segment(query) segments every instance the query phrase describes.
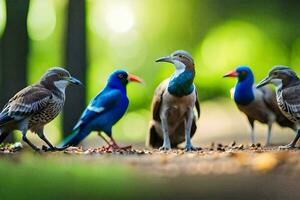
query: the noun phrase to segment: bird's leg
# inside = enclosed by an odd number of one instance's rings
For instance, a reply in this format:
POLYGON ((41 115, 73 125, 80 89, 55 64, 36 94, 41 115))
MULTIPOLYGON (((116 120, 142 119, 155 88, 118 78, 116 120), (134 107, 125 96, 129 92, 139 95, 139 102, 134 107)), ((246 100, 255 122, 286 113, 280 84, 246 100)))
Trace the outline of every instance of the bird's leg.
POLYGON ((160 147, 159 150, 169 150, 171 149, 170 138, 169 140, 168 126, 166 118, 163 117, 161 120, 163 135, 163 146, 160 147))
POLYGON ((193 120, 193 112, 190 108, 188 111, 187 117, 185 121, 185 141, 186 139, 185 151, 193 151, 197 149, 195 148, 194 148, 191 142, 191 135, 190 137, 191 132, 191 128, 193 120))
POLYGON ((111 146, 112 148, 112 146, 108 140, 102 135, 100 131, 99 130, 98 134, 108 145, 109 146, 105 147, 105 149, 109 149, 111 146))
POLYGON ((22 140, 27 143, 30 147, 36 151, 40 151, 40 149, 28 140, 27 136, 26 138, 27 129, 23 129, 22 132, 22 140))
POLYGON ((272 145, 271 144, 271 137, 272 131, 271 133, 272 129, 272 123, 274 122, 269 122, 268 125, 268 130, 267 137, 266 146, 272 145))
POLYGON ((297 134, 293 141, 287 145, 281 146, 279 146, 279 149, 288 149, 295 148, 295 146, 300 137, 300 129, 298 129, 297 134))
POLYGON ((253 120, 249 118, 248 118, 250 125, 250 130, 251 128, 250 133, 250 135, 252 144, 256 144, 256 140, 254 130, 254 120, 253 120))
POLYGON ((41 140, 42 139, 49 147, 48 149, 47 147, 43 145, 42 149, 45 151, 60 151, 64 150, 70 146, 68 146, 62 148, 54 147, 45 136, 43 130, 43 129, 39 130, 38 129, 37 133, 41 140))
POLYGON ((123 150, 127 150, 132 148, 132 146, 131 145, 123 147, 120 147, 113 138, 114 137, 110 136, 111 142, 112 143, 111 146, 114 150, 122 149, 123 150))

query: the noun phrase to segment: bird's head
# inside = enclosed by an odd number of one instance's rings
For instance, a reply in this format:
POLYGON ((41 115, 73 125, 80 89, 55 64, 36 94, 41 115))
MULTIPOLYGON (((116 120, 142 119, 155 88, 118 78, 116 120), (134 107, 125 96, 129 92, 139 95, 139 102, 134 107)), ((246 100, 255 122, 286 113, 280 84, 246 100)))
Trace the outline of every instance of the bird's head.
POLYGON ((193 71, 194 71, 194 61, 192 57, 187 51, 182 50, 178 50, 171 54, 171 55, 160 58, 155 61, 158 62, 168 62, 174 64, 176 70, 181 71, 183 72, 184 70, 189 69, 193 71))
POLYGON ((130 82, 134 82, 143 83, 144 81, 142 79, 135 75, 129 73, 124 70, 117 69, 119 70, 116 70, 112 73, 110 75, 108 79, 107 84, 108 85, 112 87, 120 88, 121 87, 126 87, 126 85, 130 82))
POLYGON ((283 66, 276 66, 272 68, 267 77, 266 77, 255 87, 259 88, 270 83, 274 84, 276 87, 281 86, 285 86, 291 82, 297 80, 298 80, 297 74, 291 69, 289 67, 283 66))
POLYGON ((66 70, 60 67, 53 67, 49 69, 48 70, 42 77, 41 80, 41 84, 45 85, 47 87, 51 87, 49 88, 55 87, 61 91, 64 92, 66 87, 70 84, 78 85, 82 85, 82 83, 77 79, 71 76, 69 72, 66 70))
POLYGON ((250 82, 248 83, 253 84, 254 80, 254 76, 251 69, 249 67, 245 66, 240 66, 236 68, 236 69, 229 72, 224 75, 223 77, 236 77, 238 78, 238 82, 250 82))

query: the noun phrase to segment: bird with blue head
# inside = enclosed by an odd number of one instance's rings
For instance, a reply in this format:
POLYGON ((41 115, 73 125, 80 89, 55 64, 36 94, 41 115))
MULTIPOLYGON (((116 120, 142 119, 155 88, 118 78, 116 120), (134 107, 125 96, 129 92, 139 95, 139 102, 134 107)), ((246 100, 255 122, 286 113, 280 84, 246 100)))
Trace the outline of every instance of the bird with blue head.
POLYGON ((108 144, 107 148, 114 150, 119 149, 124 149, 131 148, 131 146, 125 147, 121 147, 117 144, 112 135, 112 128, 123 116, 128 108, 129 102, 126 91, 127 84, 130 82, 137 82, 142 84, 143 80, 137 76, 130 74, 124 70, 119 69, 111 73, 107 81, 105 88, 94 98, 83 112, 79 120, 73 129, 72 134, 65 139, 60 145, 61 147, 72 146, 76 146, 83 140, 93 131, 97 131, 99 136, 108 144), (102 135, 102 131, 108 136, 110 140, 108 140, 102 135))
POLYGON ((254 145, 256 142, 254 131, 254 122, 257 121, 268 125, 268 131, 267 136, 266 145, 271 145, 271 132, 273 123, 276 122, 283 127, 288 127, 296 131, 296 124, 288 120, 280 111, 276 101, 276 96, 274 92, 268 88, 264 87, 257 90, 254 86, 254 76, 252 70, 247 66, 240 66, 236 68, 236 69, 225 74, 223 77, 233 77, 237 78, 237 82, 233 90, 233 98, 239 110, 243 112, 247 116, 249 123, 251 127, 251 141, 254 145))

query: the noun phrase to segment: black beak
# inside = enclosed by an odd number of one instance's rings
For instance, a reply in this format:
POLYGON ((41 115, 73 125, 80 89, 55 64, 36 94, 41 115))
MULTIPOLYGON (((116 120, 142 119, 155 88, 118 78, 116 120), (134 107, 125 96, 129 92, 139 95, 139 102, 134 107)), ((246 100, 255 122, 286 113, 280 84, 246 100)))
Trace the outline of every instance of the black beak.
POLYGON ((82 82, 77 79, 73 77, 70 77, 69 80, 69 82, 75 85, 83 85, 82 82))
POLYGON ((170 56, 165 56, 167 57, 163 57, 156 60, 155 62, 163 62, 174 63, 172 61, 172 57, 170 56))
POLYGON ((261 81, 259 83, 256 87, 256 88, 260 88, 270 83, 271 79, 270 77, 267 77, 265 78, 261 81))

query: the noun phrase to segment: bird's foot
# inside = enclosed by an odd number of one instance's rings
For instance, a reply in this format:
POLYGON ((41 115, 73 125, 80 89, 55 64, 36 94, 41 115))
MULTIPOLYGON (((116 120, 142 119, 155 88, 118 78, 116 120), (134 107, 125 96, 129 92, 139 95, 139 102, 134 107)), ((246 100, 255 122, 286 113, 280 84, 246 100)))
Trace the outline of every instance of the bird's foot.
POLYGON ((171 150, 171 146, 169 145, 164 145, 160 147, 159 150, 162 151, 166 151, 171 150))
POLYGON ((191 145, 186 145, 184 149, 185 149, 186 152, 192 151, 196 151, 199 149, 197 148, 190 144, 191 145))
POLYGON ((36 152, 41 152, 41 149, 37 147, 34 148, 33 146, 33 150, 36 152))
POLYGON ((61 147, 63 148, 57 147, 47 147, 44 145, 43 144, 42 149, 43 151, 48 152, 63 151, 69 147, 70 146, 61 147))
POLYGON ((289 144, 281 146, 279 146, 279 149, 282 150, 286 150, 295 148, 295 145, 292 143, 289 144))

